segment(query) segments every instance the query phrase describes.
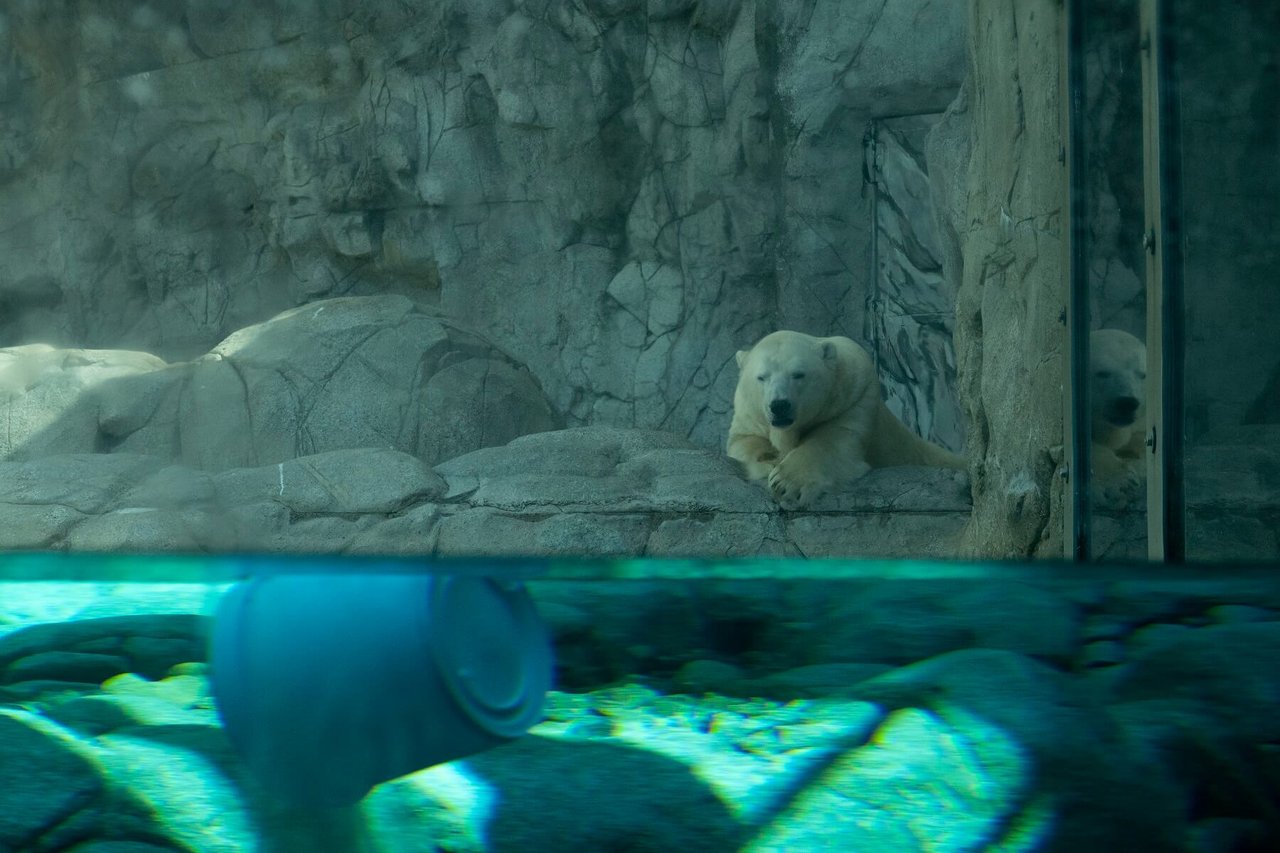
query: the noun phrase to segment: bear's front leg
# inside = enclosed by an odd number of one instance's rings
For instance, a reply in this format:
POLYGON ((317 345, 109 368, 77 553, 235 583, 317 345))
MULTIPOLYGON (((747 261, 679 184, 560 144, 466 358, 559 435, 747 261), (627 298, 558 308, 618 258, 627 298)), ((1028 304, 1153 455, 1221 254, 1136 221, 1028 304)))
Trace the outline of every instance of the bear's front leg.
POLYGON ((774 497, 784 509, 791 510, 805 508, 836 486, 863 476, 871 469, 865 459, 864 440, 860 434, 846 427, 834 425, 825 425, 816 429, 776 465, 769 477, 769 486, 774 497))
POLYGON ((753 480, 766 478, 771 474, 779 459, 779 452, 766 437, 756 434, 741 433, 731 436, 728 446, 728 455, 743 464, 747 478, 753 480))
POLYGON ((1145 460, 1118 454, 1111 449, 1094 443, 1091 447, 1093 468, 1091 482, 1091 496, 1097 509, 1116 510, 1139 505, 1144 496, 1146 485, 1145 460))

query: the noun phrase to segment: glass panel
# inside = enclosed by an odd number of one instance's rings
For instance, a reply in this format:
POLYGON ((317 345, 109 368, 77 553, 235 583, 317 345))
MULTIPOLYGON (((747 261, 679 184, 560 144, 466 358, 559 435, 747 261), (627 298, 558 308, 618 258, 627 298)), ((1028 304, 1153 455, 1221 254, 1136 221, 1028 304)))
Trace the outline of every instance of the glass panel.
MULTIPOLYGON (((1273 663, 1280 651, 1280 588, 1274 571, 1163 567, 822 561, 559 561, 526 585, 555 648, 555 681, 527 735, 504 743, 508 708, 518 718, 547 665, 534 651, 537 627, 484 606, 511 594, 408 574, 413 565, 333 560, 329 577, 278 574, 316 564, 242 564, 263 582, 251 587, 189 582, 226 569, 215 557, 138 561, 133 571, 150 582, 118 582, 119 560, 79 556, 48 569, 85 581, 0 581, 0 840, 4 850, 257 851, 749 851, 1050 849, 1183 850, 1205 836, 1258 842, 1225 849, 1274 850, 1274 772, 1266 748, 1274 731, 1273 663)), ((17 573, 10 556, 0 555, 0 579, 17 573)))
POLYGON ((1078 141, 1085 148, 1085 205, 1087 253, 1090 323, 1088 385, 1091 437, 1091 541, 1093 558, 1141 558, 1146 556, 1146 456, 1143 441, 1146 425, 1145 347, 1146 301, 1143 232, 1143 173, 1142 78, 1139 47, 1138 0, 1085 0, 1081 18, 1083 26, 1083 94, 1078 141))
POLYGON ((1280 325, 1280 92, 1280 50, 1274 36, 1280 29, 1280 4, 1264 3, 1205 4, 1179 0, 1173 4, 1174 61, 1172 82, 1180 116, 1182 261, 1184 268, 1186 343, 1185 394, 1185 471, 1188 557, 1214 560, 1273 559, 1280 553, 1280 325))

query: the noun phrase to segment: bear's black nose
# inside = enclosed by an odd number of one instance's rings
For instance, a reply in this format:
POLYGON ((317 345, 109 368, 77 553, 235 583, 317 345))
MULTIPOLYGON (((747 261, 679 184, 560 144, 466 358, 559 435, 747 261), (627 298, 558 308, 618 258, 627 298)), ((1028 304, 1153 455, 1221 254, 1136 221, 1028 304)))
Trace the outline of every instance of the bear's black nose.
POLYGON ((1139 406, 1139 400, 1134 397, 1128 396, 1112 399, 1108 405, 1108 419, 1119 425, 1126 425, 1133 422, 1139 406))
POLYGON ((768 406, 770 425, 776 428, 786 428, 790 426, 794 423, 794 410, 792 404, 789 400, 781 399, 770 401, 768 406))

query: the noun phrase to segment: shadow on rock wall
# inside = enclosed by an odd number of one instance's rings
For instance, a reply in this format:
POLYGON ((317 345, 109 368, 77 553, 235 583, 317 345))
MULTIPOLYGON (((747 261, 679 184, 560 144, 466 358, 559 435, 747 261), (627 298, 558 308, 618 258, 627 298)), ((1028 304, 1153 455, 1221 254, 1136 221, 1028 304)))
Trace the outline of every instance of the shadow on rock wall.
POLYGON ((522 435, 562 427, 531 374, 490 343, 400 296, 331 299, 290 310, 264 323, 241 329, 198 360, 170 365, 146 353, 57 349, 39 344, 0 350, 0 406, 9 428, 0 440, 0 459, 20 461, 60 454, 103 452, 144 454, 205 471, 271 465, 327 451, 357 448, 395 449, 433 464, 522 435))

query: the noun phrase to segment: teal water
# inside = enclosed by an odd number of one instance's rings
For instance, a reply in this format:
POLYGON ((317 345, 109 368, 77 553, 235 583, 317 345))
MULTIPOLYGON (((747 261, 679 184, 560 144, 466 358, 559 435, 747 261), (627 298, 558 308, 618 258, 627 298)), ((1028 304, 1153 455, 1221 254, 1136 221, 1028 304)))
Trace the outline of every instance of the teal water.
MULTIPOLYGON (((1188 850, 1188 841, 1229 826, 1248 837, 1275 838, 1268 802, 1277 782, 1265 759, 1280 717, 1280 576, 1266 567, 1177 567, 891 561, 556 560, 522 561, 25 554, 0 556, 0 851, 200 851, 811 850, 936 851, 1073 849, 1101 837, 1108 849, 1188 850), (540 719, 519 739, 382 782, 353 806, 322 808, 286 802, 264 786, 226 730, 211 686, 207 640, 219 602, 232 584, 252 575, 337 572, 401 574, 445 569, 524 579, 552 636, 557 670, 540 719), (1198 793, 1212 783, 1231 795, 1206 799, 1198 793)), ((318 713, 368 701, 368 680, 340 671, 338 654, 305 683, 318 713)), ((320 767, 351 757, 334 737, 314 737, 320 767)), ((385 722, 342 732, 349 742, 386 746, 385 722)), ((392 648, 387 671, 399 672, 407 655, 392 648)), ((444 718, 429 715, 417 722, 428 732, 444 718)))

